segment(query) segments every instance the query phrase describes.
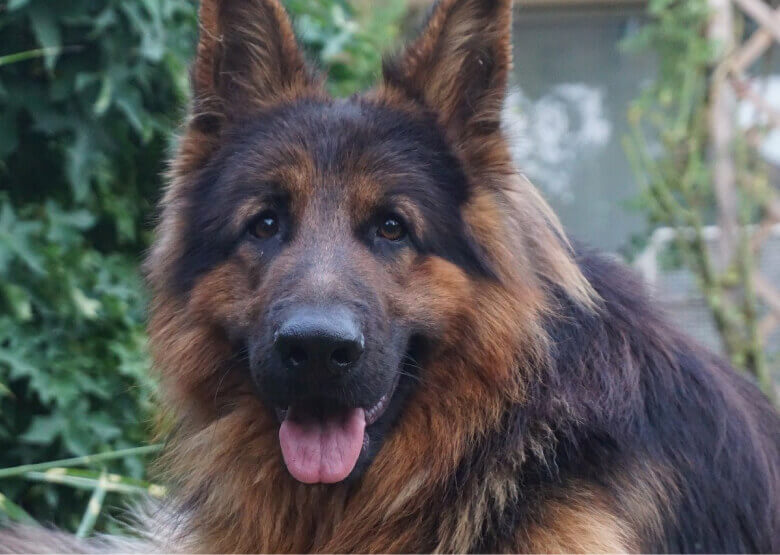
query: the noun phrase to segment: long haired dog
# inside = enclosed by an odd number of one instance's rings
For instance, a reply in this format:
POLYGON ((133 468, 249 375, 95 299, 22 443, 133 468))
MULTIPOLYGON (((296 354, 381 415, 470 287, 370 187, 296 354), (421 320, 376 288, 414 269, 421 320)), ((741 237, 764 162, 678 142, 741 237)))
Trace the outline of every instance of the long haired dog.
POLYGON ((380 85, 365 94, 347 99, 331 99, 305 62, 279 0, 202 0, 192 109, 176 156, 148 271, 154 299, 150 330, 156 363, 176 424, 163 462, 175 492, 149 548, 214 552, 455 552, 780 551, 780 418, 759 391, 720 360, 698 348, 663 322, 633 274, 597 254, 573 249, 547 205, 513 166, 499 120, 511 63, 511 0, 442 0, 436 4, 421 36, 385 67, 380 85))

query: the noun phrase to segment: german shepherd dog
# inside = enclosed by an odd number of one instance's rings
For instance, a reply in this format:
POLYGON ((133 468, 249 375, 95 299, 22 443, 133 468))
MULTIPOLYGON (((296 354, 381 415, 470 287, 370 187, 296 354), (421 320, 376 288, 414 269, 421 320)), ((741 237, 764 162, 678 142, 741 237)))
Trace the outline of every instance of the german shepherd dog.
POLYGON ((194 99, 173 167, 147 272, 154 296, 150 333, 164 395, 176 422, 163 463, 172 484, 171 505, 153 517, 148 549, 211 552, 780 552, 780 417, 754 385, 666 324, 632 272, 597 254, 571 246, 552 211, 512 164, 500 120, 511 63, 511 0, 441 0, 435 5, 420 37, 384 66, 381 82, 368 93, 342 100, 327 96, 321 80, 307 65, 279 0, 201 0, 200 40, 193 72, 194 99))

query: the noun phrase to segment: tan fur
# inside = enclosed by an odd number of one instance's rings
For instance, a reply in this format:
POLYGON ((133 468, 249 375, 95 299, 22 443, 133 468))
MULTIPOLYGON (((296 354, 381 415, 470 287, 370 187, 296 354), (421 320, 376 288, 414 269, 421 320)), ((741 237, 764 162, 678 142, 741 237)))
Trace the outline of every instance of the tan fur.
POLYGON ((523 551, 537 553, 624 553, 639 552, 638 540, 630 525, 621 518, 611 509, 609 500, 595 486, 573 485, 566 489, 566 498, 548 501, 543 507, 539 521, 528 528, 519 530, 519 543, 523 551))
POLYGON ((658 467, 652 460, 642 464, 638 464, 617 479, 619 487, 615 488, 618 493, 615 500, 616 512, 620 514, 625 523, 627 529, 634 530, 639 537, 661 539, 664 533, 663 526, 664 518, 673 511, 680 495, 679 488, 676 482, 675 473, 672 469, 658 467))
POLYGON ((671 512, 679 492, 674 482, 674 473, 667 469, 654 468, 649 462, 645 464, 638 464, 613 479, 618 487, 612 488, 612 494, 594 484, 578 483, 569 484, 543 503, 539 515, 531 525, 518 531, 518 549, 529 552, 544 553, 620 553, 641 551, 640 538, 661 538, 663 534, 663 520, 665 515, 671 512))

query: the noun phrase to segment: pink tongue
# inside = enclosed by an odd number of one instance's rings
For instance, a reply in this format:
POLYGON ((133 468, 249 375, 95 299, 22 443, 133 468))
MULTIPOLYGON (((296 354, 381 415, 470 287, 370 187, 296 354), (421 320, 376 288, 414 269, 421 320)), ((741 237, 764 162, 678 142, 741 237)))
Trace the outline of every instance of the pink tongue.
POLYGON ((365 423, 365 413, 363 409, 355 408, 323 419, 308 417, 290 419, 292 410, 288 411, 288 415, 282 423, 279 433, 280 442, 285 463, 292 476, 299 481, 307 484, 322 483, 335 483, 344 480, 354 468, 363 446, 365 423))

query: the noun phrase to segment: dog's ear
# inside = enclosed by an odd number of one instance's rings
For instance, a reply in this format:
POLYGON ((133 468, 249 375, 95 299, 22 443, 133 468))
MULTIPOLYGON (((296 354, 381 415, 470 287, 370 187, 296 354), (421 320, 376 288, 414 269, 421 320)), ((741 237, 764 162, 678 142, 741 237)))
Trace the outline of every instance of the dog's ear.
POLYGON ((493 132, 499 128, 502 105, 505 99, 508 77, 511 67, 511 34, 512 0, 440 0, 434 7, 421 35, 398 57, 384 63, 384 85, 396 88, 436 112, 443 125, 456 139, 462 139, 464 134, 472 135, 493 132))
POLYGON ((291 23, 279 0, 201 0, 200 15, 200 35, 196 60, 192 75, 194 98, 193 115, 195 122, 201 118, 200 127, 213 127, 222 123, 305 95, 319 88, 319 81, 308 68, 296 40, 291 23))

